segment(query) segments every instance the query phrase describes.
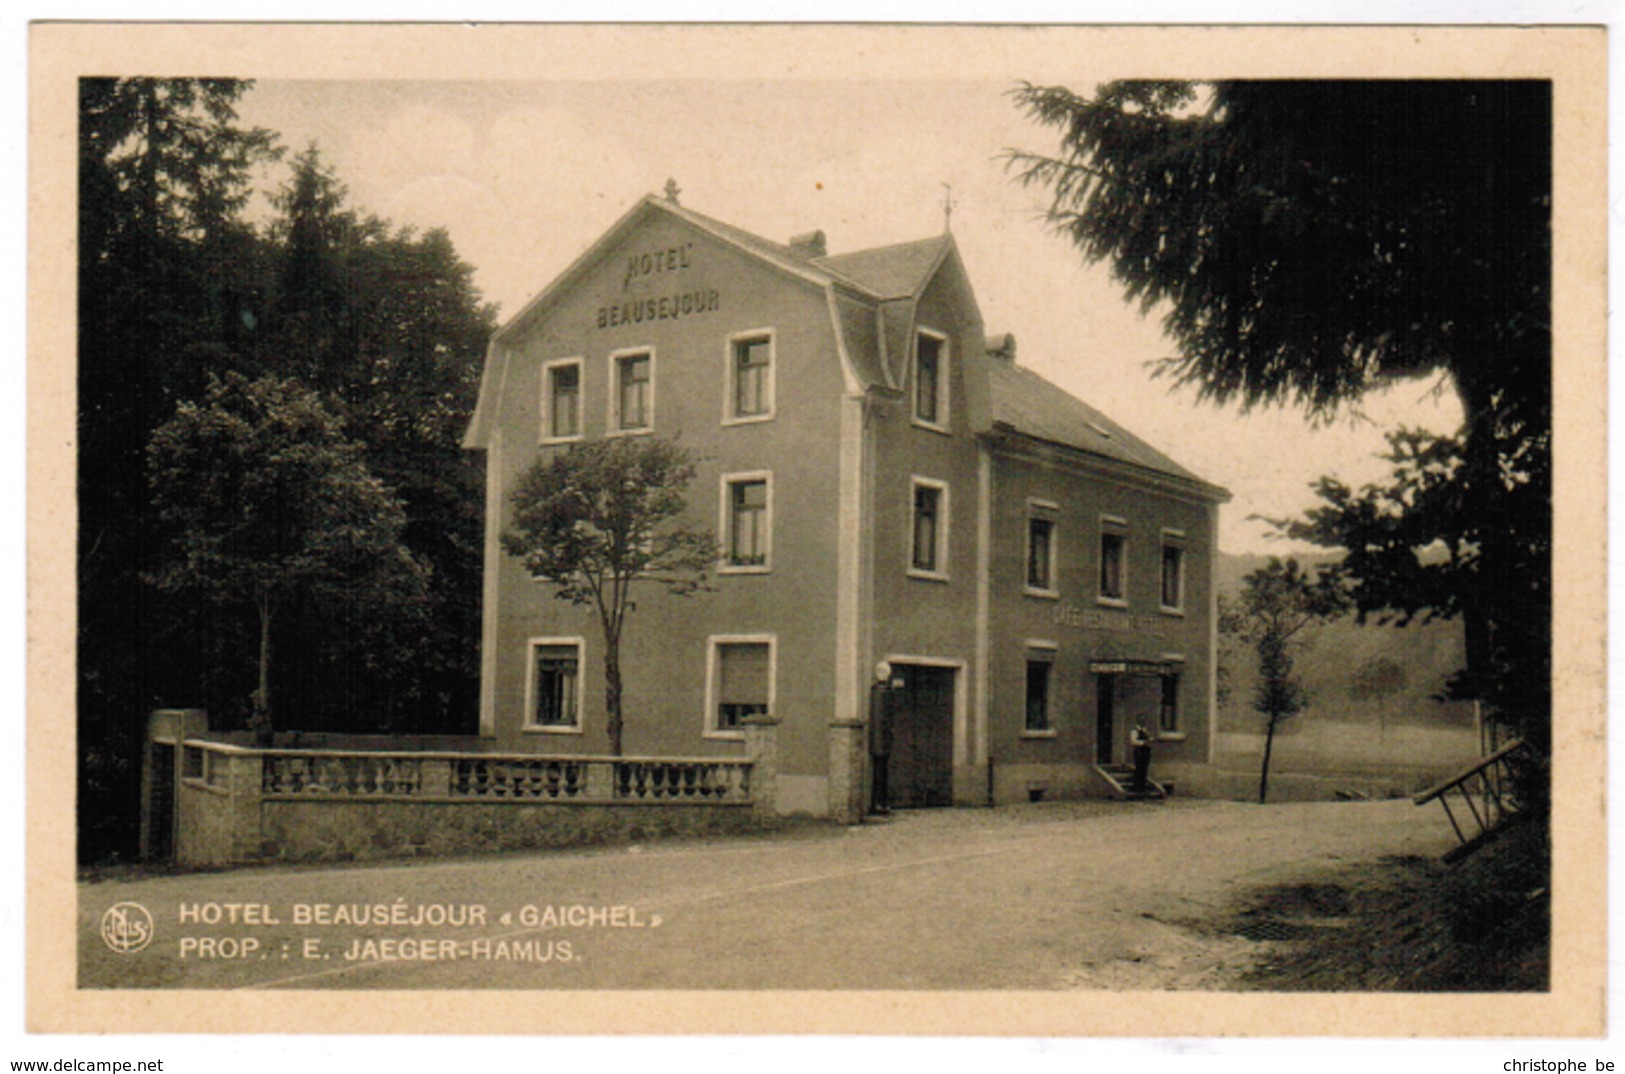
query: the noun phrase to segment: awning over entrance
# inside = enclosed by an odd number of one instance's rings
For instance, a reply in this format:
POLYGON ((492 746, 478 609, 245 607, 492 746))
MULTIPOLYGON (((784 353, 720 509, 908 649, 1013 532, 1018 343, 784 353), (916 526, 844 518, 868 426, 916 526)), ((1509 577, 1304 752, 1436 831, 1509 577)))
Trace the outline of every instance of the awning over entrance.
POLYGON ((1152 660, 1096 660, 1089 663, 1089 671, 1094 674, 1139 675, 1160 677, 1179 673, 1180 664, 1175 662, 1152 660))

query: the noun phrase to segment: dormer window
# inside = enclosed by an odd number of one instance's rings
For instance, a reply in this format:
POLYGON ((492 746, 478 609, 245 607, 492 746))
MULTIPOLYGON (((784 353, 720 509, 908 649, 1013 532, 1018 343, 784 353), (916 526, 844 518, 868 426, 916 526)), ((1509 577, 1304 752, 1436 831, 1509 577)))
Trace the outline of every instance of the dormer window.
POLYGON ((916 424, 947 432, 949 416, 948 383, 948 341, 945 337, 933 332, 923 330, 916 334, 913 369, 913 413, 916 424))

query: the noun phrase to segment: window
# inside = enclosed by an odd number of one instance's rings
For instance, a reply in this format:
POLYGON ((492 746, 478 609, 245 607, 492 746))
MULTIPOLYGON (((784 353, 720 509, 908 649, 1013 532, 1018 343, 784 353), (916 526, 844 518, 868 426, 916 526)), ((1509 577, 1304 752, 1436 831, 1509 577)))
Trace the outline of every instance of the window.
POLYGON ((737 737, 747 717, 768 715, 772 712, 774 685, 774 649, 772 636, 729 636, 711 638, 711 667, 708 685, 708 716, 707 733, 719 737, 737 737))
POLYGON ((543 441, 555 441, 579 438, 581 434, 581 362, 578 358, 544 364, 542 410, 544 425, 542 436, 543 441))
POLYGON ((948 421, 948 408, 947 341, 945 337, 923 331, 916 335, 914 370, 914 418, 917 423, 939 429, 945 429, 948 421))
POLYGON ((758 332, 730 339, 728 377, 729 397, 726 421, 737 422, 764 420, 772 416, 774 408, 773 357, 773 338, 771 334, 758 332))
POLYGON ((1102 603, 1126 604, 1127 535, 1120 527, 1124 526, 1120 520, 1108 519, 1102 532, 1100 542, 1099 586, 1098 598, 1102 603))
POLYGON ((1052 664, 1049 658, 1034 658, 1030 656, 1026 665, 1026 703, 1025 730, 1030 733, 1050 731, 1049 697, 1052 664))
POLYGON ((912 519, 909 570, 910 575, 939 579, 947 578, 947 560, 948 488, 944 483, 916 477, 912 479, 912 519))
POLYGON ((582 642, 578 639, 540 639, 531 641, 531 702, 528 708, 528 729, 550 731, 579 731, 582 682, 580 672, 582 642))
POLYGON ((1045 501, 1029 501, 1024 589, 1029 595, 1057 596, 1055 532, 1058 516, 1058 505, 1045 501))
POLYGON ((1185 551, 1182 541, 1183 535, 1175 531, 1164 531, 1161 550, 1160 571, 1160 610, 1167 612, 1182 612, 1184 607, 1184 575, 1185 551))
POLYGON ((614 389, 612 396, 613 411, 610 424, 611 430, 620 432, 649 430, 653 425, 653 353, 648 351, 613 355, 614 389))
POLYGON ((1174 734, 1179 731, 1179 708, 1178 703, 1179 677, 1176 673, 1161 677, 1161 697, 1159 711, 1159 730, 1163 733, 1174 734))
POLYGON ((770 500, 770 473, 758 473, 724 475, 724 516, 723 530, 726 535, 724 571, 765 571, 769 566, 771 529, 770 500))

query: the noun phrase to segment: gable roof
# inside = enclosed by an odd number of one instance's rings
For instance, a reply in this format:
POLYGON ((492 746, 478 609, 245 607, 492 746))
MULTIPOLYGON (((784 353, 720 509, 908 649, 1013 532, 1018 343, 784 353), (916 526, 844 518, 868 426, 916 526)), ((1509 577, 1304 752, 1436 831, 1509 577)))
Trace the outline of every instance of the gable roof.
MULTIPOLYGON (((646 214, 664 212, 829 294, 831 317, 844 358, 863 382, 897 388, 902 368, 887 369, 908 353, 916 301, 947 263, 968 290, 968 283, 951 234, 831 256, 810 257, 805 251, 767 239, 652 194, 641 199, 562 273, 498 331, 488 351, 477 405, 464 441, 466 447, 482 447, 489 435, 492 410, 506 376, 507 350, 502 345, 538 316, 610 248, 615 239, 646 214)), ((986 394, 980 384, 967 381, 966 390, 980 399, 972 427, 1010 432, 1169 477, 1215 499, 1229 499, 1227 491, 1207 483, 1100 412, 1039 375, 1004 359, 979 355, 964 371, 985 370, 986 394)), ((975 300, 966 290, 966 299, 974 312, 975 300)))
POLYGON ((1200 485, 1212 495, 1228 500, 1228 492, 1208 483, 1101 412, 1042 377, 1005 359, 989 357, 984 360, 988 373, 994 427, 1077 450, 1200 485))
MULTIPOLYGON (((495 338, 500 342, 519 332, 590 267, 641 217, 654 212, 665 212, 735 248, 745 251, 783 271, 817 286, 838 285, 862 291, 861 285, 814 264, 813 260, 797 253, 790 248, 683 207, 667 198, 651 194, 643 197, 547 286, 496 331, 495 338)), ((865 297, 876 298, 865 291, 865 297)))
POLYGON ((810 258, 787 245, 776 242, 684 207, 667 199, 649 195, 646 200, 724 241, 762 258, 791 273, 825 285, 841 285, 863 293, 863 297, 873 299, 879 296, 857 280, 823 263, 826 259, 810 258))
POLYGON ((930 238, 814 259, 813 264, 852 280, 882 299, 912 298, 918 295, 948 250, 952 239, 946 234, 930 238))

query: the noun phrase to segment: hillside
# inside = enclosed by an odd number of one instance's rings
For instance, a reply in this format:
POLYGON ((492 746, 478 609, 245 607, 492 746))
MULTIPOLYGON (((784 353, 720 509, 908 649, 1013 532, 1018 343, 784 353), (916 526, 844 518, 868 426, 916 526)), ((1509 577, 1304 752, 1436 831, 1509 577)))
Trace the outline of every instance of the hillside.
MULTIPOLYGON (((1353 615, 1308 632, 1306 647, 1298 654, 1297 669, 1310 698, 1310 707, 1300 719, 1356 721, 1396 725, 1471 726, 1472 707, 1465 703, 1441 703, 1433 698, 1442 692, 1448 676, 1464 664, 1463 625, 1458 621, 1415 622, 1408 626, 1357 625, 1353 615)), ((1221 637, 1219 666, 1229 675, 1229 697, 1220 707, 1221 727, 1227 730, 1252 730, 1259 719, 1251 710, 1250 699, 1256 675, 1253 653, 1221 637)), ((1266 565, 1270 556, 1220 553, 1217 571, 1219 594, 1234 598, 1239 592, 1245 575, 1266 565)), ((1296 556, 1304 564, 1329 562, 1337 558, 1327 553, 1296 556)))

